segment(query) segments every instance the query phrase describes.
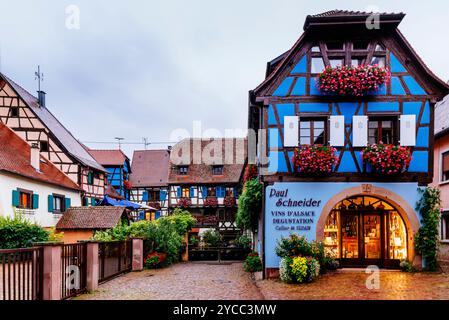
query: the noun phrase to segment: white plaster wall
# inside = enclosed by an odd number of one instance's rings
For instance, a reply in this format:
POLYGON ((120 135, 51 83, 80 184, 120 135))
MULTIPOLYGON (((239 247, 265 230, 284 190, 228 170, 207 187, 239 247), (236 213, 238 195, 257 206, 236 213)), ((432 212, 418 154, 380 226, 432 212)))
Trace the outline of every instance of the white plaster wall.
POLYGON ((12 205, 12 190, 16 190, 18 188, 29 190, 39 195, 39 205, 38 209, 26 211, 31 212, 33 214, 24 214, 23 216, 31 221, 36 223, 44 227, 54 227, 62 215, 48 212, 48 196, 54 193, 59 194, 71 199, 71 206, 81 206, 81 196, 79 192, 48 184, 39 182, 8 173, 0 172, 0 216, 14 216, 14 208, 12 205))

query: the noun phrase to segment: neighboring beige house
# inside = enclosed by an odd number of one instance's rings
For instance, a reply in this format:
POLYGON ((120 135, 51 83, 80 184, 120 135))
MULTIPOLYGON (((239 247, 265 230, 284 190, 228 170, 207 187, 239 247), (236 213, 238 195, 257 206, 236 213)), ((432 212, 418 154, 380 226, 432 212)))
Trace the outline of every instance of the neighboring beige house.
POLYGON ((77 206, 81 205, 81 191, 80 187, 48 160, 41 156, 37 145, 31 146, 5 125, 0 122, 0 191, 0 216, 12 216, 18 214, 44 227, 54 227, 65 211, 73 205, 77 206))

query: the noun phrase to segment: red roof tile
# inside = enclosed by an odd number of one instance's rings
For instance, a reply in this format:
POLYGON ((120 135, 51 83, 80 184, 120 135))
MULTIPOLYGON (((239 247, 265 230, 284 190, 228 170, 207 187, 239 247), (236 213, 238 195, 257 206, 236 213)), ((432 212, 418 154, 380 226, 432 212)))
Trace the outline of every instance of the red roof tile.
POLYGON ((133 187, 155 187, 166 186, 168 185, 169 163, 170 154, 168 150, 140 150, 138 151, 134 151, 131 168, 130 181, 133 187))
POLYGON ((75 229, 110 229, 115 227, 119 223, 122 216, 126 214, 125 207, 103 206, 99 206, 95 207, 72 207, 66 211, 56 225, 56 229, 62 230, 75 229))
POLYGON ((106 188, 105 195, 106 195, 114 199, 119 200, 123 200, 124 198, 124 197, 120 195, 118 191, 111 185, 108 183, 106 184, 106 188))
POLYGON ((95 160, 103 166, 122 166, 125 162, 126 160, 130 161, 129 160, 125 154, 120 150, 98 150, 88 149, 88 152, 93 156, 95 160))
POLYGON ((29 144, 18 136, 16 133, 0 122, 0 171, 4 171, 8 172, 32 179, 70 189, 81 190, 77 184, 76 184, 66 175, 50 162, 41 156, 40 169, 40 173, 30 164, 31 156, 31 148, 29 144))

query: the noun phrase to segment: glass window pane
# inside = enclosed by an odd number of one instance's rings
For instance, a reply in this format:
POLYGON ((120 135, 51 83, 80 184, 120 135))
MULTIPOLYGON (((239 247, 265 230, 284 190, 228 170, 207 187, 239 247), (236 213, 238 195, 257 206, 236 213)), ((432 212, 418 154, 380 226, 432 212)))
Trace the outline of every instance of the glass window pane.
POLYGON ((407 258, 407 235, 405 225, 400 215, 396 212, 392 212, 390 215, 389 225, 390 227, 390 259, 402 260, 407 258))
POLYGON ((369 128, 377 128, 378 126, 378 121, 369 121, 369 128))
POLYGON ((377 44, 375 50, 376 51, 384 51, 385 50, 382 45, 377 44))
POLYGON ((300 128, 310 128, 310 121, 300 121, 300 128))
POLYGON ((385 128, 392 128, 392 121, 382 121, 382 127, 385 128))
POLYGON ((300 140, 300 144, 303 145, 309 145, 310 143, 310 137, 301 137, 300 140))
POLYGON ((313 46, 311 49, 312 52, 320 52, 320 50, 319 46, 313 46))
POLYGON ((359 257, 358 250, 358 216, 352 215, 342 215, 341 221, 342 243, 342 258, 348 258, 350 259, 359 257))
POLYGON ((343 60, 341 59, 331 59, 329 60, 331 68, 336 68, 336 67, 344 65, 343 64, 343 60))
POLYGON ((314 121, 314 128, 324 128, 324 122, 322 121, 314 121))
POLYGON ((302 137, 306 137, 310 136, 310 129, 300 129, 300 136, 302 137))
POLYGON ((376 65, 382 68, 384 68, 386 66, 385 57, 373 57, 371 63, 371 65, 376 65))
POLYGON ((381 228, 380 215, 365 215, 363 218, 364 232, 365 256, 366 259, 381 259, 381 236, 380 232, 381 228))
POLYGON ((311 73, 321 73, 325 68, 324 62, 322 58, 312 58, 311 73))

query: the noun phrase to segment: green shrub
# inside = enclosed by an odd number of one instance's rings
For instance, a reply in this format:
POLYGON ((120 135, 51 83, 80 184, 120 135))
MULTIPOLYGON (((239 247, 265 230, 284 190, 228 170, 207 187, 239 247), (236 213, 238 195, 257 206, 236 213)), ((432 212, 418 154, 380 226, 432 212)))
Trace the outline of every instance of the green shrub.
POLYGON ((300 283, 305 282, 308 276, 308 273, 307 258, 298 256, 299 257, 294 257, 290 266, 291 267, 292 279, 296 282, 300 283))
POLYGON ((197 237, 193 236, 191 236, 189 240, 189 244, 190 246, 194 246, 194 247, 198 245, 199 243, 199 241, 197 237))
POLYGON ((279 274, 281 281, 288 283, 289 283, 293 282, 291 266, 293 259, 290 257, 284 257, 282 258, 281 258, 279 266, 279 274))
POLYGON ((437 268, 437 258, 439 243, 440 204, 440 191, 435 188, 427 188, 423 189, 418 189, 421 194, 421 198, 416 205, 416 211, 418 211, 422 217, 421 222, 421 227, 415 235, 415 247, 418 253, 421 254, 424 261, 426 269, 430 271, 435 271, 437 268))
POLYGON ((412 264, 407 260, 402 260, 400 263, 400 267, 402 271, 407 272, 414 272, 415 270, 412 264))
POLYGON ((241 236, 237 237, 235 242, 238 247, 245 249, 250 249, 252 244, 252 238, 247 235, 239 235, 241 236))
POLYGON ((30 222, 18 214, 13 217, 0 217, 0 249, 7 249, 31 247, 36 242, 40 242, 49 241, 49 233, 40 226, 36 224, 30 222))
POLYGON ((246 230, 256 230, 258 227, 258 221, 260 213, 262 209, 262 204, 263 184, 259 182, 259 178, 255 178, 246 182, 242 193, 239 198, 239 203, 236 218, 236 223, 239 228, 246 230))
POLYGON ((262 271, 263 268, 261 259, 260 258, 257 252, 254 252, 249 254, 245 260, 244 265, 244 270, 247 272, 257 272, 262 271))
POLYGON ((206 245, 212 247, 218 247, 220 243, 221 239, 219 232, 214 229, 207 229, 202 235, 203 240, 206 245))

